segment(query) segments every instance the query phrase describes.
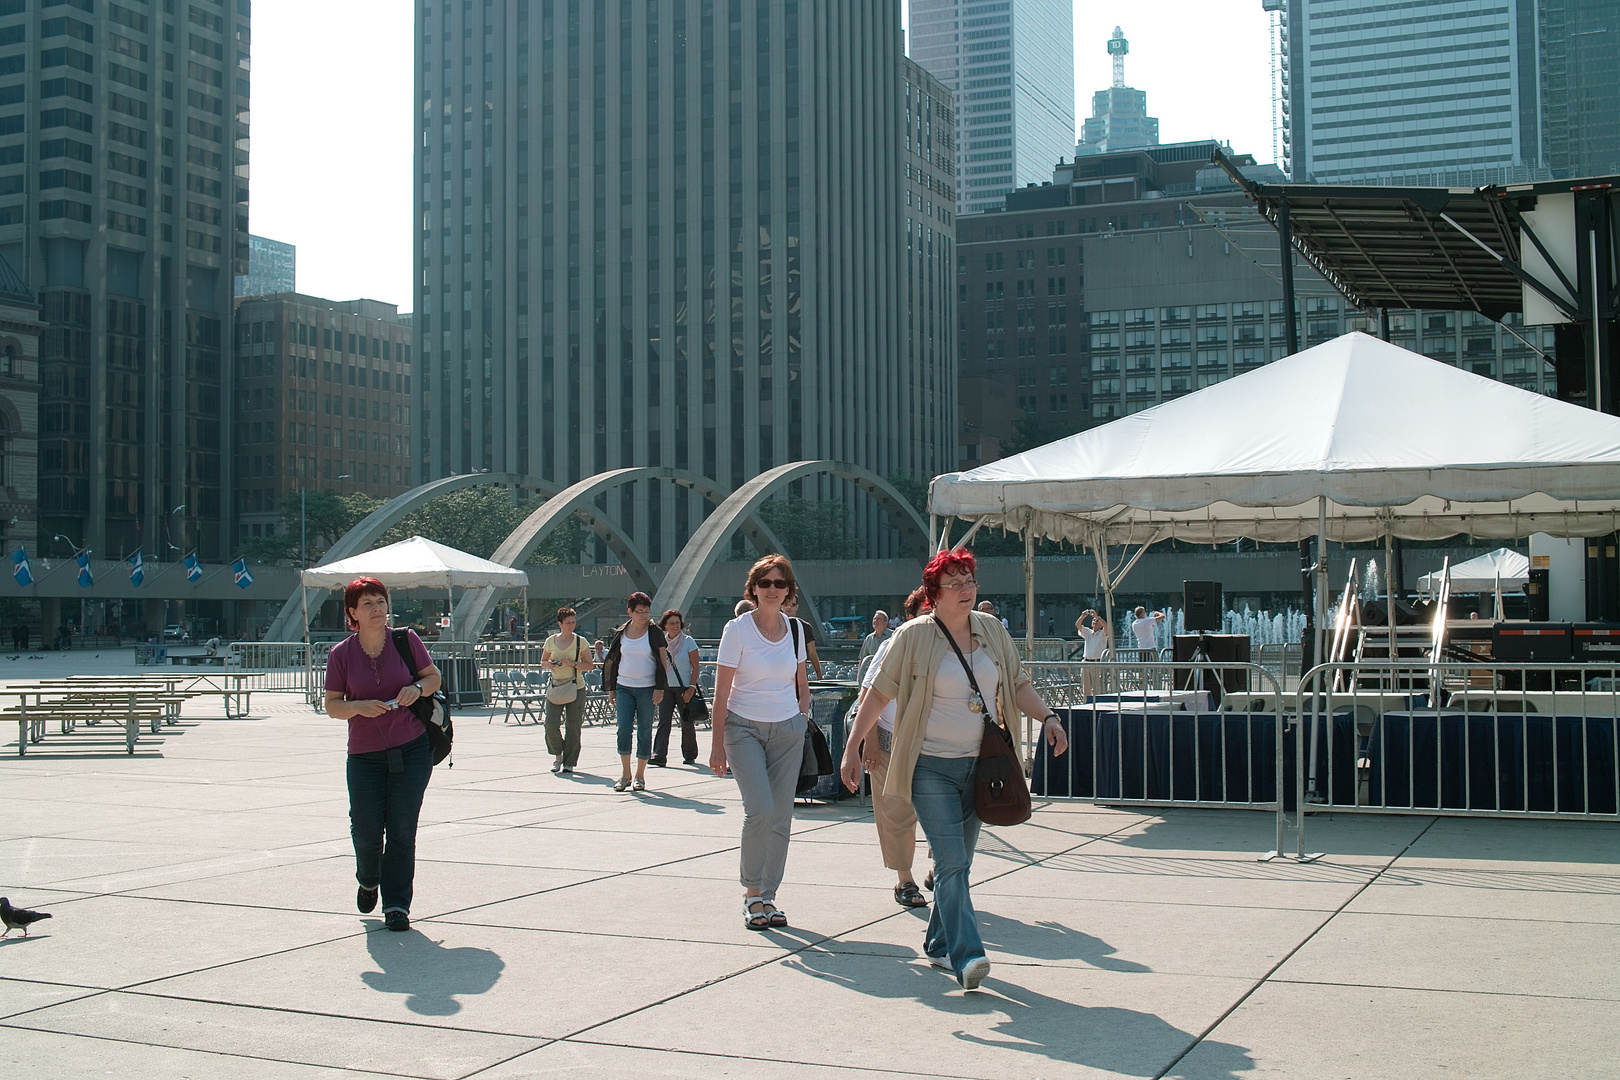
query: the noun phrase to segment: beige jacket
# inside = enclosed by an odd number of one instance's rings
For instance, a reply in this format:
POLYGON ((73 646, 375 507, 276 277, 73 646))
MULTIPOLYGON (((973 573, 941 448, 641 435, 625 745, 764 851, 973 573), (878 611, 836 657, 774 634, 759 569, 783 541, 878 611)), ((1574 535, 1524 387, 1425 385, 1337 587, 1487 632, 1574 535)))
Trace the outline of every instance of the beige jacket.
MULTIPOLYGON (((934 677, 943 658, 958 664, 945 637, 930 615, 906 622, 896 633, 873 679, 872 688, 897 704, 889 771, 883 794, 910 802, 912 776, 925 739, 928 716, 932 705, 934 677)), ((998 668, 999 680, 995 717, 1012 732, 1018 731, 1016 693, 1031 680, 1023 668, 1010 635, 997 618, 977 611, 970 613, 973 636, 998 668)), ((1013 738, 1021 757, 1021 740, 1013 738)))

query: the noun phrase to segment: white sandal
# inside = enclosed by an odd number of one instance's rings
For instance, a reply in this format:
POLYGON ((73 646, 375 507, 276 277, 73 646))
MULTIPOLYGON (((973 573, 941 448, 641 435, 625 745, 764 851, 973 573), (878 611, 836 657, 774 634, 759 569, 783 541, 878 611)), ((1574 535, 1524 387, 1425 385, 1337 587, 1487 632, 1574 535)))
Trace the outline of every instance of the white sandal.
POLYGON ((764 931, 770 927, 770 918, 771 912, 766 910, 770 905, 759 896, 745 896, 743 900, 745 912, 745 928, 754 931, 764 931), (755 904, 760 905, 760 910, 756 912, 752 909, 755 904))

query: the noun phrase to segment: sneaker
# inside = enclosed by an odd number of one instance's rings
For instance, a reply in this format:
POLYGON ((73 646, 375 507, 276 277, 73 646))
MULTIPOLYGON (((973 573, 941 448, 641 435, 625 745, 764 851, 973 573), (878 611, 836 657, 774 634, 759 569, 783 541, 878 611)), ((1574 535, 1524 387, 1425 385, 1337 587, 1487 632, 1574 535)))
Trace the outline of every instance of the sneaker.
POLYGON ((386 928, 391 931, 400 932, 408 930, 411 926, 407 913, 399 910, 391 910, 384 913, 384 920, 386 928))
POLYGON ((563 771, 564 765, 561 757, 557 757, 551 767, 552 774, 557 774, 563 771))
POLYGON ((939 956, 931 954, 925 954, 926 958, 930 961, 933 966, 952 972, 954 976, 954 973, 951 962, 948 956, 939 956))
POLYGON ((561 774, 567 776, 571 776, 574 771, 573 767, 564 765, 561 770, 561 774))
POLYGON ((356 904, 360 913, 371 913, 377 905, 379 893, 378 887, 369 888, 361 887, 357 889, 356 904))
POLYGON ((991 969, 991 965, 987 958, 980 956, 967 961, 959 978, 960 983, 965 990, 972 990, 978 988, 991 969))

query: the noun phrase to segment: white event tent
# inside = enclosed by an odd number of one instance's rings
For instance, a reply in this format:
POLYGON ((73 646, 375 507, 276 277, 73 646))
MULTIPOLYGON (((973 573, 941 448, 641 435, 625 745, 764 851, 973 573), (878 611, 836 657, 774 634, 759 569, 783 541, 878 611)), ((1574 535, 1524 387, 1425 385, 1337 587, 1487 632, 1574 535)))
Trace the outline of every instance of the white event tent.
POLYGON ((1476 593, 1492 591, 1500 587, 1517 589, 1525 585, 1529 579, 1530 561, 1528 556, 1512 549, 1502 548, 1449 567, 1447 572, 1438 571, 1423 575, 1418 580, 1418 593, 1426 595, 1438 592, 1443 578, 1449 576, 1450 591, 1460 593, 1476 593))
MULTIPOLYGON (((525 572, 435 542, 420 536, 413 536, 407 540, 359 554, 343 560, 306 569, 301 574, 301 593, 311 589, 341 589, 357 577, 374 577, 389 588, 444 588, 448 597, 452 588, 526 588, 529 580, 525 572)), ((304 623, 307 637, 308 618, 306 601, 304 623)))
POLYGON ((930 509, 949 535, 951 518, 1023 532, 1030 552, 1035 538, 1063 539, 1094 550, 1106 598, 1150 543, 1170 538, 1213 544, 1243 537, 1275 543, 1318 536, 1318 605, 1325 603, 1325 541, 1362 541, 1393 537, 1435 539, 1460 534, 1490 538, 1602 535, 1620 527, 1620 419, 1468 373, 1360 333, 1352 333, 1192 394, 974 470, 937 477, 930 487, 930 509), (1109 545, 1142 545, 1117 573, 1109 571, 1109 545))

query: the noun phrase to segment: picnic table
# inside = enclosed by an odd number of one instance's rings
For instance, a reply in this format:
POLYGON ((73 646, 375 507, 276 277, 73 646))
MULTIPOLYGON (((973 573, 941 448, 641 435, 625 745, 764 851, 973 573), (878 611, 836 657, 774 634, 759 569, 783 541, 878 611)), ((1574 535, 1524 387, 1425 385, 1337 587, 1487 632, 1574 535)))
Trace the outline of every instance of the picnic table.
POLYGON ((101 685, 75 680, 52 680, 33 684, 12 685, 0 690, 0 698, 16 698, 15 704, 0 708, 0 722, 15 720, 19 724, 18 757, 24 756, 30 743, 36 745, 44 740, 48 723, 57 721, 61 735, 71 735, 79 725, 94 726, 105 720, 123 723, 126 753, 133 754, 142 723, 147 724, 153 736, 159 734, 165 722, 175 723, 181 702, 191 694, 179 691, 169 691, 155 685, 101 685))

